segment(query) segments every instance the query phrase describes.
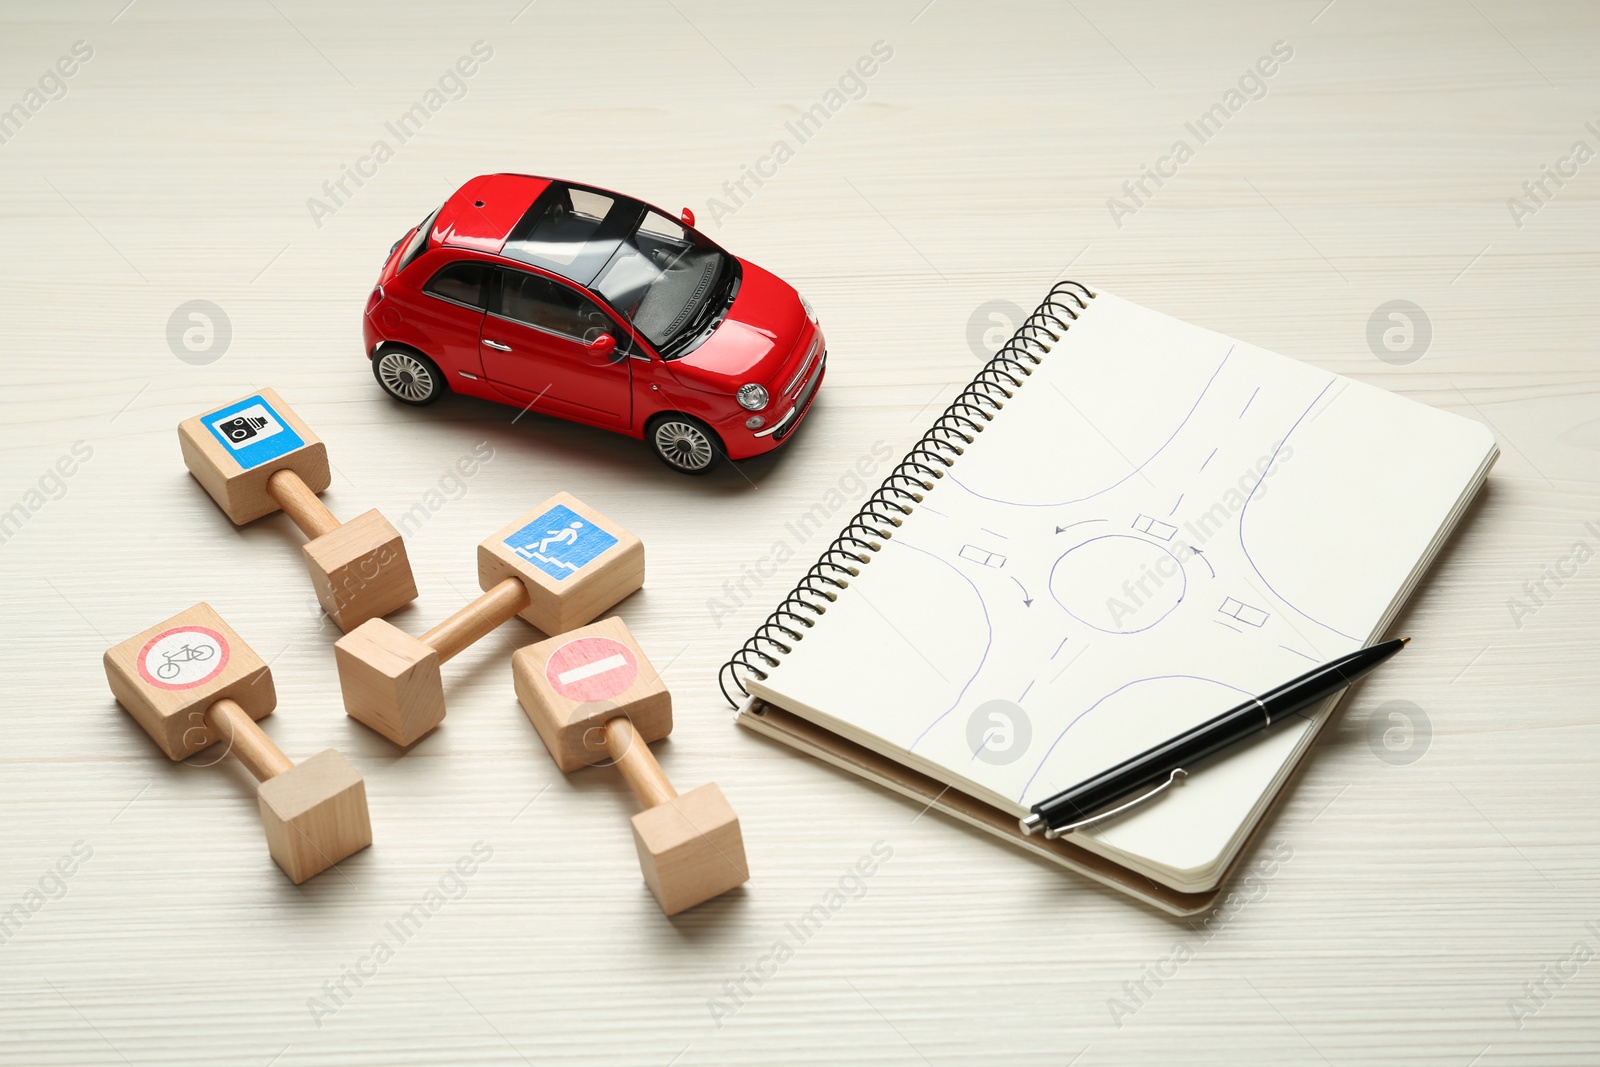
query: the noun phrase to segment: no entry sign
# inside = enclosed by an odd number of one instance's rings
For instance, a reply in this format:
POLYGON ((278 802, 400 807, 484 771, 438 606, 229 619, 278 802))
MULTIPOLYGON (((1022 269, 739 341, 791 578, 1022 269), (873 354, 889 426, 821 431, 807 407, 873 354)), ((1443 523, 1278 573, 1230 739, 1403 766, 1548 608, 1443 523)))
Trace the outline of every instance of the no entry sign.
POLYGON ((626 691, 632 684, 638 673, 638 658, 629 646, 610 637, 592 636, 575 639, 557 648, 547 661, 545 672, 547 681, 555 692, 570 700, 584 702, 610 699, 626 691))

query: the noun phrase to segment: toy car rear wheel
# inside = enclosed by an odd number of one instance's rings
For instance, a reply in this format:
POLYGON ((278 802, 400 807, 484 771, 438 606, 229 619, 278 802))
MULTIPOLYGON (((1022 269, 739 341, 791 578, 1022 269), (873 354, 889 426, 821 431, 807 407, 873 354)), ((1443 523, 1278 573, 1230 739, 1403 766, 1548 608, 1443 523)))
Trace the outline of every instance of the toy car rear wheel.
POLYGON ((431 359, 411 349, 400 347, 390 347, 379 352, 372 360, 373 373, 383 390, 395 399, 403 403, 420 406, 436 402, 447 390, 444 377, 438 366, 431 359))
POLYGON ((647 427, 645 437, 652 450, 663 463, 679 472, 694 475, 702 475, 713 469, 724 454, 723 446, 714 431, 701 421, 685 415, 671 414, 655 417, 647 427))

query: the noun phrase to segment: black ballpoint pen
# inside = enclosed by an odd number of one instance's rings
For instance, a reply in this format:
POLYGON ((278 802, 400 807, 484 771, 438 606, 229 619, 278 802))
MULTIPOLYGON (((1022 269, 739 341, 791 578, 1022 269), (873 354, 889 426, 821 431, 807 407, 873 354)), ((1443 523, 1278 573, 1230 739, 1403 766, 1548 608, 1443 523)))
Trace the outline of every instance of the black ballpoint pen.
POLYGON ((1043 829, 1047 838, 1054 838, 1086 824, 1099 821, 1143 802, 1187 776, 1185 768, 1269 726, 1273 722, 1313 705, 1355 682, 1407 645, 1409 637, 1379 643, 1355 651, 1320 666, 1168 740, 1032 806, 1031 813, 1019 821, 1025 835, 1043 829), (1112 801, 1164 779, 1155 789, 1112 810, 1102 812, 1112 801))

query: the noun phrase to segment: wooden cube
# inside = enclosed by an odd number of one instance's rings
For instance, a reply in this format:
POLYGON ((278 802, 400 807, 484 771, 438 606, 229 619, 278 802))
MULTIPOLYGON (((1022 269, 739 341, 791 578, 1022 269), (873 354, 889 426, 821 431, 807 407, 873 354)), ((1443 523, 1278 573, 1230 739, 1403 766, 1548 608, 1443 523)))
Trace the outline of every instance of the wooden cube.
POLYGON ((271 856, 295 884, 301 883, 371 844, 372 837, 364 779, 336 750, 327 749, 259 785, 258 801, 271 856))
POLYGON ((131 714, 172 760, 183 760, 219 739, 206 725, 205 712, 216 699, 232 698, 255 720, 269 715, 276 705, 275 689, 268 667, 210 605, 202 602, 110 648, 103 657, 108 683, 118 702, 131 714))
POLYGON ((320 604, 334 622, 347 633, 367 620, 382 617, 416 599, 417 590, 401 535, 377 510, 371 510, 304 544, 303 554, 320 604))
POLYGON ((325 446, 272 389, 264 389, 182 422, 178 428, 179 442, 189 471, 235 524, 243 524, 279 510, 279 506, 266 491, 267 479, 278 470, 294 470, 315 493, 326 489, 332 480, 325 446))
POLYGON ((397 744, 407 747, 435 728, 443 719, 446 711, 440 669, 440 657, 434 649, 382 619, 370 619, 336 641, 335 654, 346 713, 397 744))
POLYGON ((634 815, 631 820, 636 847, 646 882, 666 915, 673 915, 719 895, 747 881, 749 875, 738 818, 717 785, 710 782, 672 800, 634 815))
POLYGON ((530 592, 531 604, 520 616, 546 634, 559 634, 593 620, 642 586, 644 579, 644 551, 642 543, 629 532, 569 494, 561 492, 504 527, 478 546, 479 583, 485 591, 511 575, 522 579, 530 592))
POLYGON ((666 737, 672 730, 671 695, 621 619, 613 617, 517 650, 513 657, 513 678, 519 700, 562 772, 570 772, 608 759, 603 723, 622 714, 630 719, 646 743, 666 737))

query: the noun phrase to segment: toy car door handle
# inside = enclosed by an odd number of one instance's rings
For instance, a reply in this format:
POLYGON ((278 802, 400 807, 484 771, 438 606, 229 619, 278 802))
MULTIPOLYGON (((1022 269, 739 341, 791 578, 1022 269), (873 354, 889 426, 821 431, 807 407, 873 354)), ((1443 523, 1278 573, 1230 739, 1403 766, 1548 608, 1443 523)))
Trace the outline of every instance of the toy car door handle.
POLYGON ((482 344, 500 351, 508 352, 512 351, 511 346, 489 339, 483 339, 482 344))

